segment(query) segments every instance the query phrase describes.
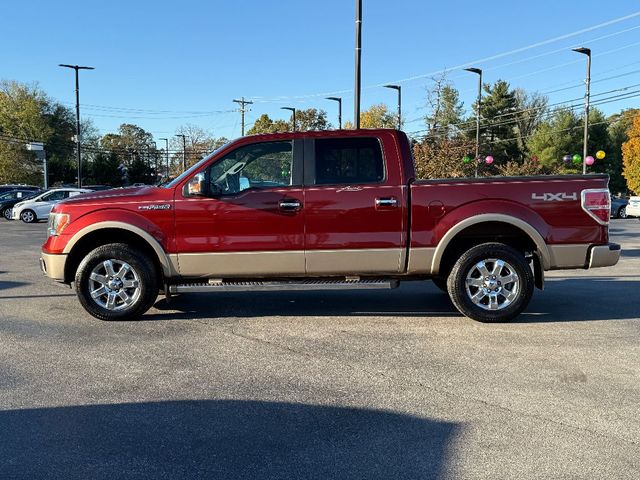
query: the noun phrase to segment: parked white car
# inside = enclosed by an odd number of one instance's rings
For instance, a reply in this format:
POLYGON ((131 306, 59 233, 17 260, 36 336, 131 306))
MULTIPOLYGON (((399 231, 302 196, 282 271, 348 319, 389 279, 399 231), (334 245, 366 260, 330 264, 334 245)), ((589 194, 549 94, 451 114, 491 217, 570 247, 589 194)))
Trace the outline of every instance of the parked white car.
POLYGON ((19 219, 26 223, 31 223, 40 220, 47 219, 50 212, 55 204, 65 199, 85 193, 91 192, 91 190, 75 188, 61 188, 50 190, 28 200, 15 204, 12 211, 12 219, 15 220, 19 219))
POLYGON ((640 217, 640 196, 634 196, 630 197, 629 202, 626 208, 626 212, 627 216, 638 217, 640 217))

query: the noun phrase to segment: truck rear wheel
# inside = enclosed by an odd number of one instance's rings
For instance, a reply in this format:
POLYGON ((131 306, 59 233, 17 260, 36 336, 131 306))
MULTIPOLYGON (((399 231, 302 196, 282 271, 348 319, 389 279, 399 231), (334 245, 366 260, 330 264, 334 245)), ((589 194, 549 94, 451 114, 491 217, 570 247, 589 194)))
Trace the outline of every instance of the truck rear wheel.
POLYGON ((448 279, 448 290, 451 300, 459 311, 468 317, 481 322, 507 322, 519 315, 527 306, 533 294, 534 284, 533 274, 522 253, 509 246, 499 243, 485 243, 472 248, 463 254, 455 264, 448 279))
POLYGON ((80 302, 87 312, 96 318, 103 320, 133 320, 144 314, 153 304, 157 298, 159 290, 156 268, 152 260, 143 253, 124 244, 115 243, 101 246, 91 251, 82 261, 77 270, 75 278, 75 287, 80 302))

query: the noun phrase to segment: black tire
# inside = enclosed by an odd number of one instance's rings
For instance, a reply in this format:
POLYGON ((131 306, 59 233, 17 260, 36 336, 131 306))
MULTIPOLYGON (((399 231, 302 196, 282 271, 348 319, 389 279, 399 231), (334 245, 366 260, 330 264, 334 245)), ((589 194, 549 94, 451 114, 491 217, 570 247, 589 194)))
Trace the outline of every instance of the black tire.
POLYGON ((96 318, 109 321, 120 320, 135 320, 149 310, 158 297, 159 287, 158 273, 154 262, 145 254, 125 244, 115 243, 98 247, 85 256, 77 269, 75 277, 75 288, 79 301, 87 312, 96 318), (130 305, 125 305, 119 295, 115 301, 121 304, 115 309, 109 309, 99 303, 104 298, 117 291, 112 290, 95 300, 91 294, 92 285, 98 284, 90 278, 94 269, 101 269, 107 260, 112 260, 114 265, 126 263, 130 267, 130 271, 135 273, 137 289, 128 290, 121 288, 126 293, 137 292, 130 296, 134 299, 130 305))
POLYGON ((624 219, 625 219, 628 217, 626 213, 626 206, 621 206, 623 207, 620 207, 617 213, 617 218, 624 219))
MULTIPOLYGON (((508 322, 520 314, 528 305, 532 297, 534 286, 534 277, 532 271, 523 254, 513 248, 501 243, 485 243, 472 248, 467 251, 457 260, 448 279, 448 292, 453 303, 462 314, 474 320, 487 323, 508 322), (514 292, 514 298, 507 304, 507 297, 501 293, 488 295, 483 297, 490 304, 489 297, 494 296, 498 299, 503 298, 504 306, 494 310, 489 310, 488 304, 474 303, 470 295, 481 292, 482 287, 472 286, 467 291, 467 278, 482 260, 500 260, 506 263, 511 269, 506 269, 507 273, 511 270, 517 275, 517 283, 505 283, 505 287, 500 284, 495 284, 497 278, 485 277, 490 282, 495 282, 489 286, 504 292, 511 292, 505 288, 508 284, 514 292)), ((483 277, 470 279, 482 282, 483 277)))
POLYGON ((437 288, 446 293, 448 293, 447 280, 446 278, 438 277, 434 277, 431 279, 433 283, 437 288))
POLYGON ((28 209, 23 211, 20 214, 20 219, 25 223, 33 223, 37 221, 37 216, 33 210, 28 209))
POLYGON ((12 209, 10 206, 9 208, 5 208, 2 212, 2 217, 7 220, 11 220, 11 217, 12 209))

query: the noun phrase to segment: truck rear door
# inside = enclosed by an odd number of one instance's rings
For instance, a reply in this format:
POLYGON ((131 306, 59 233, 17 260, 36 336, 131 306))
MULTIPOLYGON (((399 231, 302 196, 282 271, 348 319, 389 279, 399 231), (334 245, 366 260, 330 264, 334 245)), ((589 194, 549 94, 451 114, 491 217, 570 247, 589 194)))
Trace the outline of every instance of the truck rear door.
POLYGON ((406 214, 404 196, 405 188, 401 181, 397 164, 398 153, 393 148, 386 152, 379 138, 362 136, 350 136, 345 138, 311 138, 305 140, 304 198, 305 214, 305 254, 307 275, 387 274, 400 272, 404 268, 405 224, 406 214))

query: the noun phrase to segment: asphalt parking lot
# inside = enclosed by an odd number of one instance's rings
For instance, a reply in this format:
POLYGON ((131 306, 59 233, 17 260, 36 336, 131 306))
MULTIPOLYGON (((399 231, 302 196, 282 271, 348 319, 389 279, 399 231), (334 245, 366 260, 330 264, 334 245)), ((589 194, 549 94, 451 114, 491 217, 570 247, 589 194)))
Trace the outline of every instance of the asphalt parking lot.
POLYGON ((612 239, 623 244, 623 258, 618 266, 590 271, 554 272, 548 276, 545 292, 536 292, 527 313, 511 324, 483 325, 459 316, 445 295, 428 282, 408 283, 393 291, 367 291, 184 295, 167 304, 161 299, 142 321, 121 324, 96 321, 81 309, 72 291, 41 276, 37 260, 47 225, 0 221, 0 478, 274 478, 395 478, 640 478, 640 221, 633 219, 612 221, 612 239))

